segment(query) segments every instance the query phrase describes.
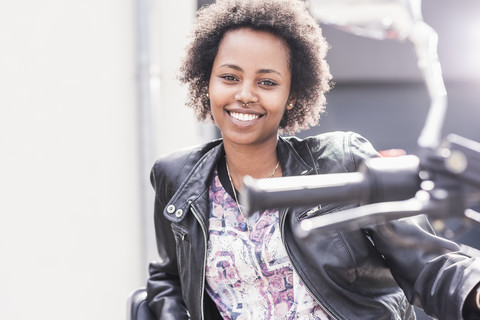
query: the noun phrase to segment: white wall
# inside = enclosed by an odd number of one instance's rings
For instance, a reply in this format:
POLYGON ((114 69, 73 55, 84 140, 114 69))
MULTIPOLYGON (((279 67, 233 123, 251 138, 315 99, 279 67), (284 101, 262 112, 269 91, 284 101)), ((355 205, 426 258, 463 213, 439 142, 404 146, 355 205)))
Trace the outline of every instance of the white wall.
MULTIPOLYGON (((127 294, 145 283, 145 263, 142 259, 142 195, 136 108, 137 104, 136 89, 135 1, 94 0, 74 1, 48 0, 0 1, 0 319, 11 320, 36 319, 125 319, 127 294)), ((179 136, 178 146, 195 142, 179 136)), ((181 25, 182 17, 170 15, 169 19, 181 25)), ((173 89, 170 93, 183 102, 182 95, 173 89)), ((172 114, 170 124, 180 119, 172 114)), ((175 139, 175 132, 169 132, 169 138, 175 139)), ((158 139, 159 149, 163 148, 162 139, 158 139)), ((160 110, 156 116, 163 117, 160 110)))
MULTIPOLYGON (((152 142, 155 146, 155 156, 162 155, 187 146, 199 144, 214 138, 213 124, 208 123, 199 123, 191 109, 185 106, 187 92, 186 87, 180 84, 177 78, 181 61, 195 15, 197 0, 168 1, 162 0, 153 0, 150 9, 150 40, 151 62, 150 78, 151 102, 153 109, 155 121, 154 125, 156 133, 152 142)), ((147 236, 144 246, 146 250, 145 255, 148 261, 157 260, 156 246, 154 236, 154 231, 150 224, 150 213, 153 209, 153 203, 144 200, 145 210, 147 214, 144 232, 147 236)), ((150 170, 153 160, 150 164, 147 158, 146 169, 150 170)), ((148 181, 147 193, 152 192, 148 181)))

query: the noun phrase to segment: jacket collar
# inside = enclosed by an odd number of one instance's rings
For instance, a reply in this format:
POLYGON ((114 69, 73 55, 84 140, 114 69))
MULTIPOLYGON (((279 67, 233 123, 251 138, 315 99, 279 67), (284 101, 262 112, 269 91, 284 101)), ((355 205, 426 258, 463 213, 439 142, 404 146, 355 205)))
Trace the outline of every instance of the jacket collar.
MULTIPOLYGON (((192 159, 189 161, 196 161, 196 163, 186 177, 167 205, 164 211, 165 216, 172 222, 179 222, 183 220, 188 210, 192 203, 196 203, 203 211, 208 207, 208 193, 211 177, 217 162, 224 155, 223 142, 216 145, 202 156, 200 159, 192 159)), ((302 146, 306 150, 297 150, 288 138, 278 137, 277 151, 284 176, 294 176, 311 174, 314 168, 306 162, 312 157, 306 146, 302 146), (302 157, 298 151, 303 154, 306 151, 309 157, 302 157)), ((205 224, 206 222, 205 213, 203 212, 201 218, 205 224)))

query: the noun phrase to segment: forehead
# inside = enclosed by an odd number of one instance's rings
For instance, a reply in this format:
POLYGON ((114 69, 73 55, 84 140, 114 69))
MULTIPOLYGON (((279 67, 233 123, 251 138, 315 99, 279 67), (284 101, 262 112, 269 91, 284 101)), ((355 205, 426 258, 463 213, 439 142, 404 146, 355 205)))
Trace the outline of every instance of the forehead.
POLYGON ((242 28, 228 31, 221 40, 216 58, 216 63, 219 60, 230 63, 240 62, 249 65, 259 65, 266 64, 264 67, 268 65, 289 69, 290 50, 285 40, 269 32, 254 30, 247 28, 242 28))

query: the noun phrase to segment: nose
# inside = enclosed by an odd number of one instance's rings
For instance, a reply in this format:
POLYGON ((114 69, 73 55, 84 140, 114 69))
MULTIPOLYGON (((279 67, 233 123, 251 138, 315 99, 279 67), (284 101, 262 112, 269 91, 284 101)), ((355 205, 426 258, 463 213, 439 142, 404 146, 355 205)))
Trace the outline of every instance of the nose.
POLYGON ((251 103, 255 103, 258 102, 258 96, 256 92, 255 86, 248 83, 244 82, 239 88, 238 92, 235 94, 234 99, 237 101, 241 102, 243 106, 246 106, 251 103))

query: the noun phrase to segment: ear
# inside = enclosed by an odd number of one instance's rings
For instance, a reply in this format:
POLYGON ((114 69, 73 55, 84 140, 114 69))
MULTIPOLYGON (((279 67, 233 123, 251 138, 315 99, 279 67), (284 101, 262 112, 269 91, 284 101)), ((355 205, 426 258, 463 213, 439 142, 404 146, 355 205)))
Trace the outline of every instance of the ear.
POLYGON ((293 109, 294 106, 296 101, 296 96, 293 92, 288 99, 287 102, 287 104, 286 109, 289 110, 293 109))

